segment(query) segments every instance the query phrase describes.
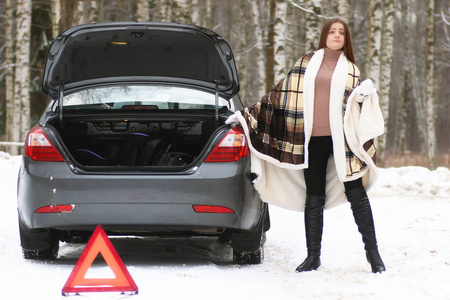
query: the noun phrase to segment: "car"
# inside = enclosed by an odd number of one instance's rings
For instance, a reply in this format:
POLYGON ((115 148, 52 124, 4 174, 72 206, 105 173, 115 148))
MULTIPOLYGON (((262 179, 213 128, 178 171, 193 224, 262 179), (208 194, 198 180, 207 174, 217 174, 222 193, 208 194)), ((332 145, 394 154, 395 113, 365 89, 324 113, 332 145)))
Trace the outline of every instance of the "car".
POLYGON ((42 91, 53 100, 36 125, 28 133, 18 178, 18 211, 21 246, 25 259, 52 260, 57 258, 60 242, 86 242, 97 225, 101 225, 109 236, 210 236, 232 246, 234 263, 247 264, 262 263, 265 232, 271 227, 267 203, 262 202, 252 183, 256 175, 251 172, 248 143, 241 126, 224 123, 235 111, 244 109, 238 94, 239 88, 238 74, 230 45, 220 36, 208 29, 192 25, 173 23, 135 22, 113 22, 81 25, 70 28, 57 37, 50 46, 43 74, 42 91))

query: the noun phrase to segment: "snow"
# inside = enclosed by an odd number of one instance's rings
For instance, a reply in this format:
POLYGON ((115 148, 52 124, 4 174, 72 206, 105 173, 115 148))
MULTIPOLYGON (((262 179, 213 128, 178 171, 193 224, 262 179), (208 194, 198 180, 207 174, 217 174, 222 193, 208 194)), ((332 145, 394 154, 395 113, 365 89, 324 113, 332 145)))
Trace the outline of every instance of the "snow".
MULTIPOLYGON (((383 274, 373 274, 365 258, 361 237, 357 231, 349 205, 345 204, 326 211, 323 240, 322 265, 316 272, 294 273, 295 268, 303 261, 306 252, 304 235, 303 214, 270 206, 272 228, 267 234, 264 263, 260 265, 242 266, 233 264, 230 245, 223 245, 210 238, 110 238, 113 244, 139 288, 139 294, 133 295, 114 292, 94 293, 81 293, 82 299, 307 299, 450 299, 450 171, 444 167, 433 171, 419 167, 380 168, 380 178, 369 193, 374 215, 380 252, 387 268, 383 274)), ((81 253, 84 248, 83 244, 61 244, 60 254, 57 260, 53 262, 23 260, 18 232, 16 202, 16 183, 21 157, 0 152, 0 184, 2 208, 0 212, 0 275, 1 299, 61 299, 61 291, 81 253)), ((111 278, 111 271, 101 259, 89 269, 86 278, 111 278)), ((81 296, 71 295, 67 298, 76 298, 81 296)))

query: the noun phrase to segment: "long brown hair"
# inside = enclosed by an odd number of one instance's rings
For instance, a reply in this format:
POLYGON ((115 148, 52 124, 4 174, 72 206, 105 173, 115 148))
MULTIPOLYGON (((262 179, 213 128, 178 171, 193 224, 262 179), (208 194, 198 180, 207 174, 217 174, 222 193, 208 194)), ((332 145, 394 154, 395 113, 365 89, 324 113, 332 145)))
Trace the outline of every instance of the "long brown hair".
POLYGON ((343 48, 344 54, 350 62, 356 64, 356 62, 354 56, 352 41, 350 33, 347 24, 342 20, 338 18, 334 18, 329 20, 323 25, 322 32, 321 32, 319 44, 319 49, 321 49, 326 47, 326 43, 327 37, 331 27, 334 23, 340 23, 343 25, 345 34, 345 40, 343 48))

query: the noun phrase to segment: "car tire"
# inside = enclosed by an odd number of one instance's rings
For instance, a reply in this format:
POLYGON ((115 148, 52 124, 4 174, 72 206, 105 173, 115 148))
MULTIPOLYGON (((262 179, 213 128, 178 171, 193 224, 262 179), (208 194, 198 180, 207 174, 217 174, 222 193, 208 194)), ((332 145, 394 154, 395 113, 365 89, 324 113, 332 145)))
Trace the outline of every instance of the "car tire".
POLYGON ((263 262, 264 254, 264 245, 266 241, 266 231, 268 231, 270 227, 270 220, 267 203, 263 203, 263 210, 258 223, 255 229, 251 231, 233 232, 231 236, 231 245, 233 249, 233 261, 238 264, 259 264, 263 262))
POLYGON ((54 260, 57 258, 59 250, 59 240, 55 239, 53 240, 52 240, 50 245, 49 248, 41 250, 31 250, 23 249, 22 247, 23 254, 25 259, 44 260, 54 260))
POLYGON ((233 260, 236 264, 245 265, 261 264, 263 261, 263 248, 259 249, 259 250, 252 252, 239 251, 233 250, 233 260))
POLYGON ((264 246, 266 239, 266 234, 264 231, 261 238, 261 244, 259 249, 255 251, 245 251, 233 250, 233 259, 234 263, 242 265, 249 265, 260 264, 263 262, 264 258, 264 246))
POLYGON ((23 255, 25 259, 46 260, 54 260, 57 258, 59 250, 59 240, 52 231, 46 230, 35 232, 26 228, 20 220, 19 216, 19 230, 22 249, 23 255))

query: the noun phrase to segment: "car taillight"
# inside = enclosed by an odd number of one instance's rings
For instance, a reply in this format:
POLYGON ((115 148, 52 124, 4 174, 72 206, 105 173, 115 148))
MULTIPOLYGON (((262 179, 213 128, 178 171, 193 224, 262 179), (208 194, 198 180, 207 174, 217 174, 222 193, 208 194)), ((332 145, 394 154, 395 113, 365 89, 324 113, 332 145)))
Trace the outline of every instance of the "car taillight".
POLYGON ((201 205, 193 205, 193 208, 195 212, 200 213, 229 213, 234 214, 235 212, 235 211, 229 208, 221 206, 201 205))
POLYGON ((55 147, 51 143, 47 137, 39 126, 34 126, 27 135, 27 139, 25 143, 25 148, 24 155, 30 157, 36 161, 65 161, 61 155, 55 147))
POLYGON ((38 208, 35 212, 38 213, 70 213, 74 209, 75 205, 48 205, 50 206, 46 206, 38 208))
POLYGON ((238 127, 232 127, 226 135, 213 150, 205 160, 207 162, 225 162, 236 161, 243 157, 249 156, 249 152, 245 135, 242 129, 238 127))

